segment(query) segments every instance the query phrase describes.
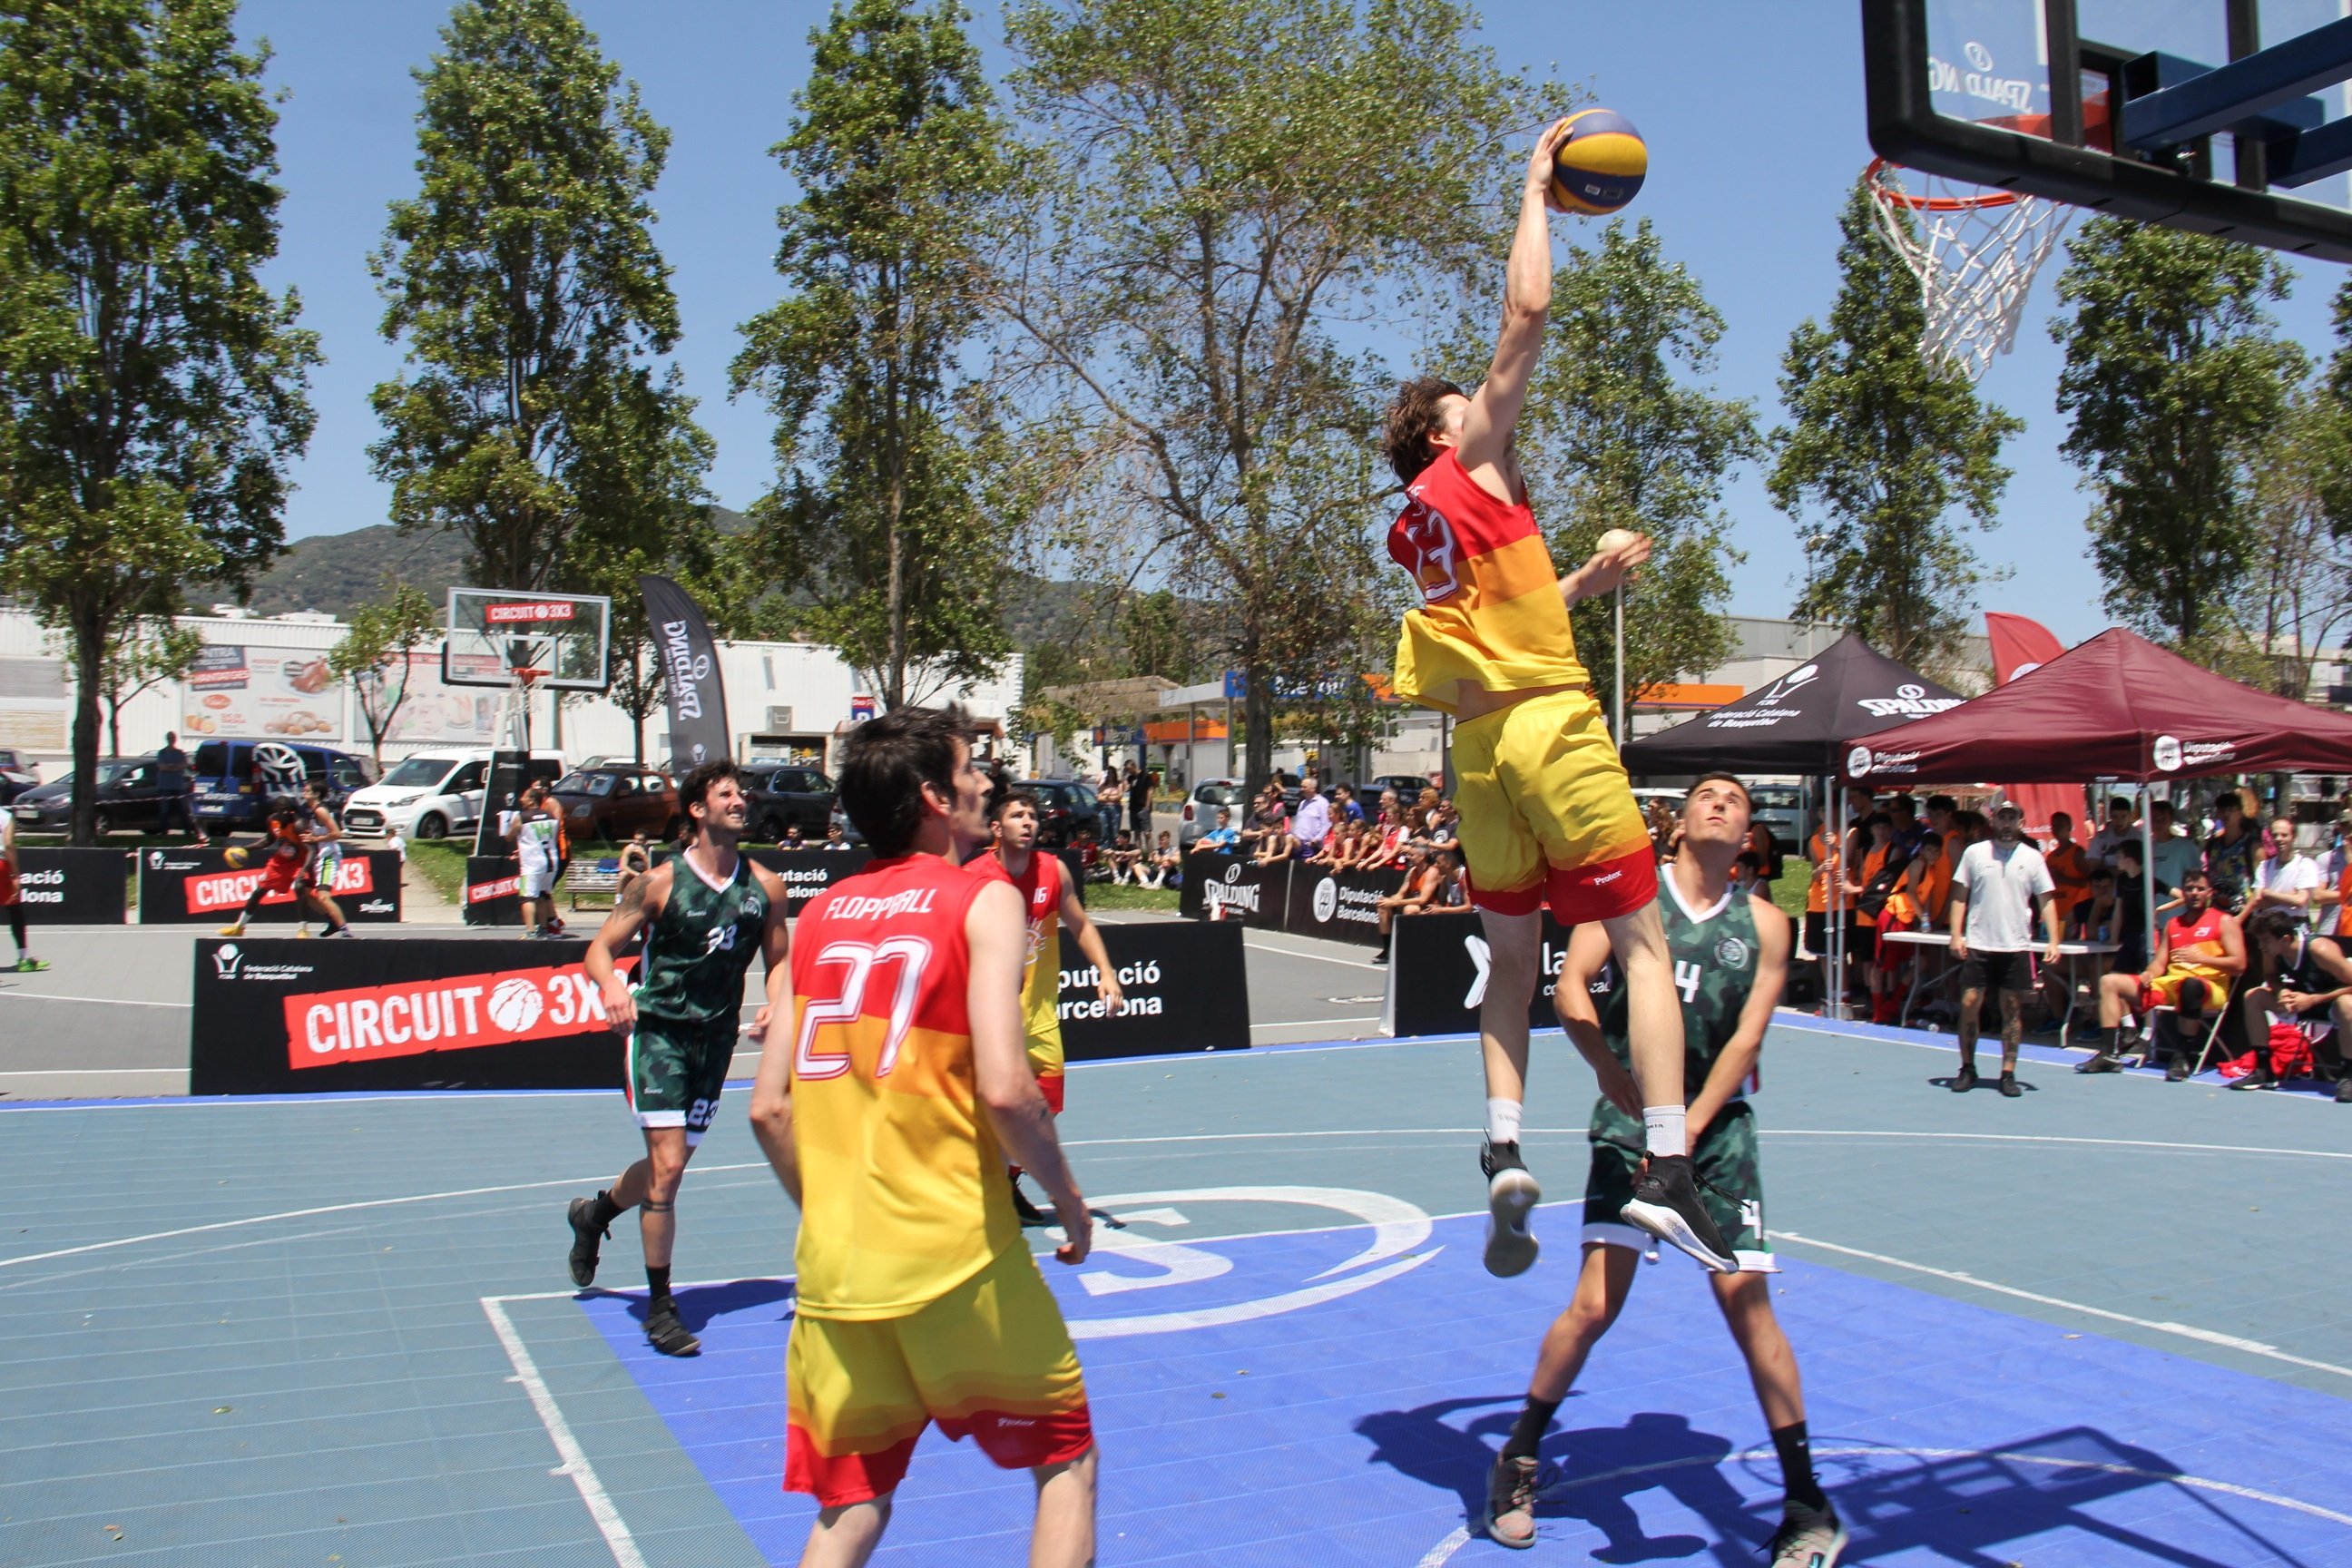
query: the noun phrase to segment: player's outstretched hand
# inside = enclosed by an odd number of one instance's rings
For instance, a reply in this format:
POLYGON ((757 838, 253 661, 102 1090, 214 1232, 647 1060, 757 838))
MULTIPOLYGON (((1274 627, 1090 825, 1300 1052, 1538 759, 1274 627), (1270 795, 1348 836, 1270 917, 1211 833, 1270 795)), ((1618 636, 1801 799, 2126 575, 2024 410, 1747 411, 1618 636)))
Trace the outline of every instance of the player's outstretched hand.
POLYGON ((1091 1250, 1093 1217, 1081 1194, 1074 1191, 1054 1196, 1056 1217, 1066 1239, 1055 1248, 1055 1256, 1059 1262, 1071 1267, 1083 1262, 1091 1250))
POLYGON ((1582 571, 1581 595, 1588 597, 1612 592, 1630 579, 1635 569, 1649 562, 1654 544, 1650 536, 1627 530, 1612 530, 1603 539, 1602 546, 1592 553, 1582 571))
POLYGON ((1554 212, 1566 212, 1552 197, 1550 193, 1556 152, 1568 134, 1569 117, 1562 117, 1546 129, 1538 137, 1531 152, 1527 178, 1529 185, 1543 190, 1546 207, 1554 212))
POLYGON ((771 1019, 772 1008, 766 1005, 758 1009, 751 1025, 743 1033, 754 1042, 764 1043, 766 1031, 771 1019))

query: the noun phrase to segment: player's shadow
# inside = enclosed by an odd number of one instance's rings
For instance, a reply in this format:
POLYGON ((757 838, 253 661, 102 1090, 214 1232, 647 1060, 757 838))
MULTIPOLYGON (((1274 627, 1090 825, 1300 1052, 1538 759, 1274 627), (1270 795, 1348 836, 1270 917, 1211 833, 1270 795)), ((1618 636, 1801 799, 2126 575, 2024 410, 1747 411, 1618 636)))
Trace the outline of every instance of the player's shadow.
MULTIPOLYGON (((1969 1092, 1999 1097, 1997 1076, 1979 1073, 1976 1088, 1969 1092)), ((1930 1078, 1926 1080, 1930 1086, 1948 1091, 1956 1078, 1955 1074, 1930 1078)), ((2021 1075, 2017 1079, 2018 1086, 2023 1093, 2037 1093, 2042 1091, 2038 1083, 2021 1075)))
MULTIPOLYGON (((793 1281, 761 1279, 679 1288, 673 1293, 680 1322, 698 1336, 714 1318, 744 1314, 749 1321, 789 1322, 793 1316, 795 1293, 793 1281), (765 1314, 761 1310, 772 1306, 780 1310, 765 1314)), ((610 1292, 626 1300, 629 1318, 642 1326, 647 1316, 648 1303, 642 1292, 610 1292)), ((580 1294, 583 1300, 604 1292, 592 1289, 580 1294)))

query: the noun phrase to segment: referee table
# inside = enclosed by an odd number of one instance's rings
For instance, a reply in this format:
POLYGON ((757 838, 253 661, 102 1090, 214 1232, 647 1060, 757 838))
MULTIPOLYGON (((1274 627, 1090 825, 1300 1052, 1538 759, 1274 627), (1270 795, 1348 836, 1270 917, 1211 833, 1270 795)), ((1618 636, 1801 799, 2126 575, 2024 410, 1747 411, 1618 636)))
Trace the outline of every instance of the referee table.
MULTIPOLYGON (((616 1225, 598 1289, 566 1289, 564 1200, 606 1182, 637 1146, 617 1095, 596 1093, 10 1103, 0 1111, 0 1563, 754 1565, 794 1562, 813 1504, 779 1489, 794 1215, 752 1144, 736 1092, 688 1173, 679 1205, 678 1302, 704 1352, 667 1361, 646 1347, 635 1226, 616 1225)), ((1944 1092, 1951 1049, 1925 1034, 1785 1016, 1768 1040, 1759 1101, 1777 1304, 1801 1363, 1821 1475, 1852 1528, 1851 1564, 2352 1565, 2352 1250, 2342 1244, 2352 1115, 2312 1093, 2236 1094, 2141 1073, 2078 1079, 2070 1054, 2028 1046, 2022 1100, 1944 1092)), ((1101 1563, 1753 1563, 1778 1520, 1778 1468, 1743 1369, 1695 1267, 1674 1254, 1649 1268, 1554 1425, 1536 1549, 1509 1555, 1475 1533, 1488 1461, 1517 1411, 1538 1337, 1573 1284, 1591 1080, 1556 1033, 1538 1036, 1527 1156, 1546 1189, 1538 1266, 1511 1281, 1482 1271, 1475 1041, 1356 1042, 1075 1066, 1062 1130, 1091 1201, 1116 1220, 1081 1268, 1044 1266, 1077 1337, 1102 1448, 1101 1563)), ((920 1445, 879 1563, 963 1565, 1024 1562, 1031 1487, 932 1433, 920 1445)))

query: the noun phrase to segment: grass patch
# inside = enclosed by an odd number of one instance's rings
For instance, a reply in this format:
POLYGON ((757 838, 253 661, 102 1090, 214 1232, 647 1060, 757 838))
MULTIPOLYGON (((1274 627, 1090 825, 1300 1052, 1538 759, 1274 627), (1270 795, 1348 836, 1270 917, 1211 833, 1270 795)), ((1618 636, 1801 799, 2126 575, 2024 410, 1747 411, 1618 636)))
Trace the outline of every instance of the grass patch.
POLYGON ((446 901, 462 907, 469 840, 419 840, 406 845, 406 863, 434 887, 446 901))
POLYGON ((1174 914, 1179 907, 1179 892, 1172 889, 1150 889, 1133 886, 1101 884, 1086 889, 1085 900, 1090 910, 1149 910, 1174 914))
POLYGON ((1803 921, 1808 890, 1812 876, 1811 861, 1791 856, 1783 858, 1783 875, 1772 884, 1773 900, 1777 907, 1801 926, 1803 921))

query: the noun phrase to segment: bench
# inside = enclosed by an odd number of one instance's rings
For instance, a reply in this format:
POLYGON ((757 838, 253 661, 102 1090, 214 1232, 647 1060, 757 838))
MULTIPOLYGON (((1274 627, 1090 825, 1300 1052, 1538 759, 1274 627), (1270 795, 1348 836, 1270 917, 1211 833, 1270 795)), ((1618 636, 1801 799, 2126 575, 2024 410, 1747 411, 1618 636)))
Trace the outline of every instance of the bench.
POLYGON ((566 872, 564 883, 569 894, 570 907, 576 911, 583 908, 582 898, 603 896, 604 903, 594 907, 611 909, 614 900, 620 859, 615 856, 600 858, 593 862, 575 861, 566 872))

